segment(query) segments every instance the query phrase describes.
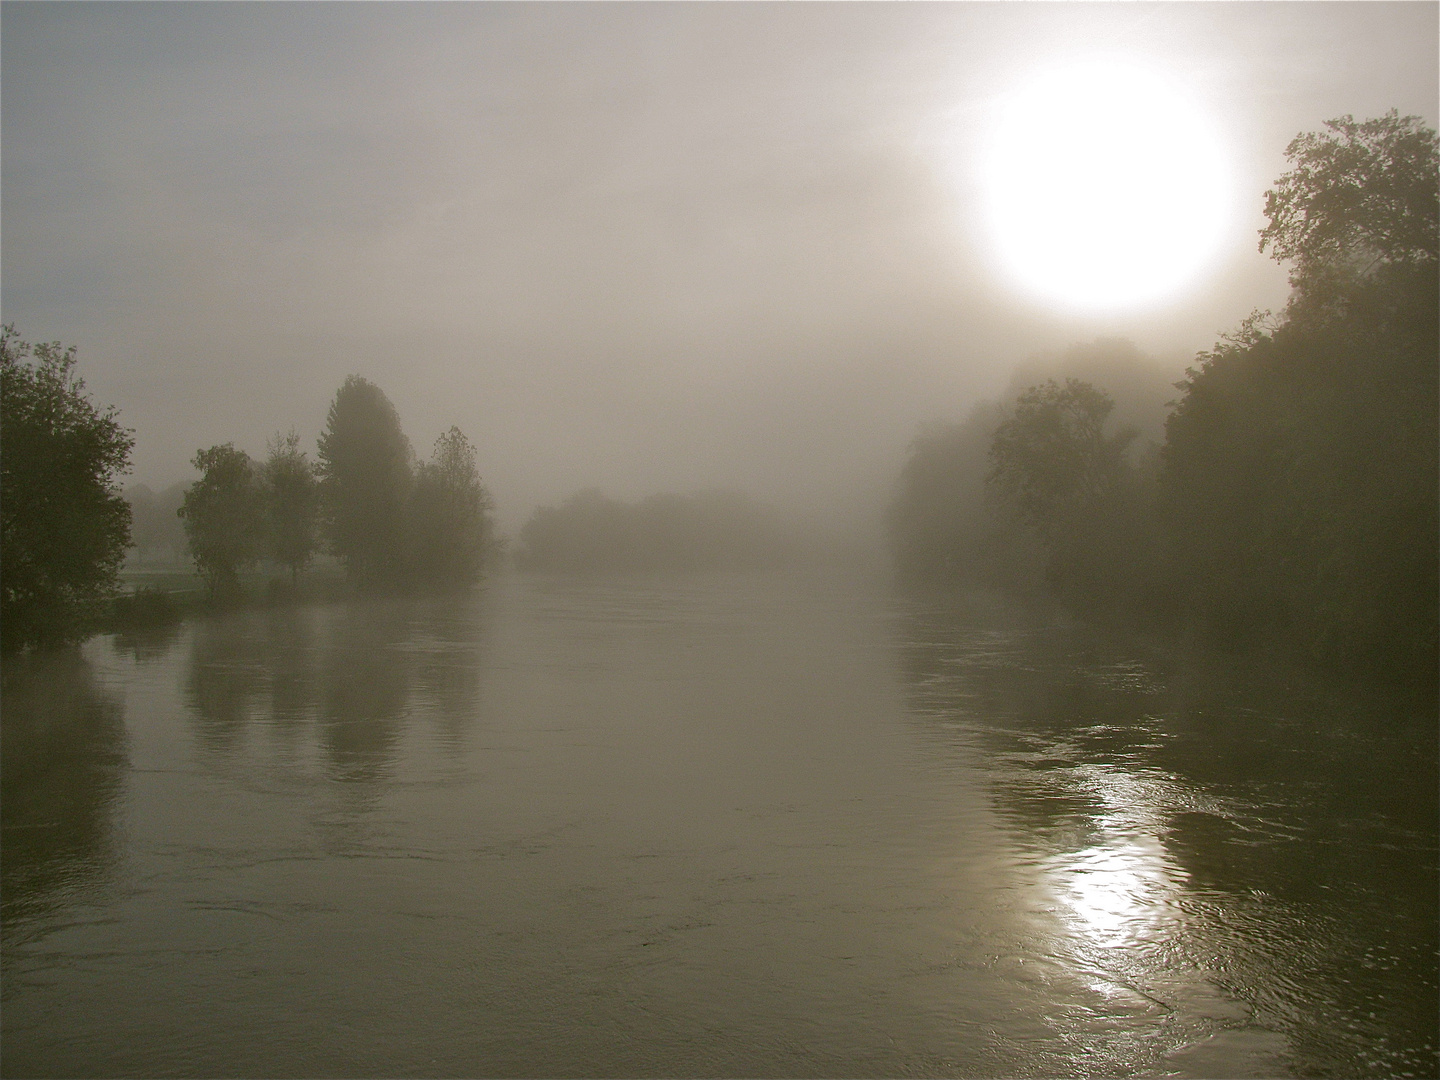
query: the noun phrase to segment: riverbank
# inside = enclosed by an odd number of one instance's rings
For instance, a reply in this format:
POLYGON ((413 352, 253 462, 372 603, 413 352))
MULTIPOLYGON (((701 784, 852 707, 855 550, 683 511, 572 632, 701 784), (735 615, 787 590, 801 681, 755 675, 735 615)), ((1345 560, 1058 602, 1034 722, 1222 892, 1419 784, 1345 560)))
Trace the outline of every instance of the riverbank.
POLYGON ((174 626, 187 617, 219 611, 346 599, 355 593, 340 567, 325 566, 311 569, 293 580, 285 571, 262 569, 240 575, 237 590, 222 597, 211 596, 202 578, 191 570, 175 567, 128 567, 120 573, 120 590, 98 621, 97 633, 141 633, 159 631, 174 626))

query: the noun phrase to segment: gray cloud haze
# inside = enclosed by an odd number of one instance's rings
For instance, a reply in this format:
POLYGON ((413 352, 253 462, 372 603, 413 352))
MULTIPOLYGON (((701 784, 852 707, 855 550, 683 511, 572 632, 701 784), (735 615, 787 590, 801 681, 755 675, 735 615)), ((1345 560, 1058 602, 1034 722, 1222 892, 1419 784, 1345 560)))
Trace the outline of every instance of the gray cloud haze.
POLYGON ((625 497, 727 484, 810 507, 864 505, 881 495, 919 421, 962 414, 975 398, 999 391, 1026 357, 1117 333, 1178 366, 1255 308, 1284 304, 1285 272, 1254 249, 1264 189, 1284 168, 1284 144, 1338 114, 1417 113, 1436 123, 1436 4, 403 4, 4 4, 3 17, 3 315, 25 338, 74 342, 93 395, 118 407, 137 434, 134 479, 155 484, 186 477, 196 448, 227 440, 258 454, 268 434, 294 426, 311 446, 339 381, 357 371, 388 392, 419 452, 452 423, 471 435, 506 525, 586 484, 625 497), (1183 295, 1149 309, 1085 318, 1049 310, 997 276, 968 170, 990 102, 1029 71, 1093 50, 1136 55, 1167 70, 1215 116, 1232 153, 1241 207, 1217 263, 1183 295))

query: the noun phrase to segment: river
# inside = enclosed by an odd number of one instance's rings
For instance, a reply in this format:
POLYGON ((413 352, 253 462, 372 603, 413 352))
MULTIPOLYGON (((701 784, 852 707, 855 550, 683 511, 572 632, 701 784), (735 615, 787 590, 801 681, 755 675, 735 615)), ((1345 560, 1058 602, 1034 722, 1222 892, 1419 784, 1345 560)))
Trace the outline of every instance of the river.
POLYGON ((1433 704, 1160 651, 984 600, 928 605, 842 573, 569 579, 503 576, 469 599, 398 599, 240 612, 192 620, 157 638, 98 637, 76 652, 8 664, 3 698, 3 1002, 0 1067, 5 1076, 1435 1076, 1437 1067, 1437 731, 1433 704))

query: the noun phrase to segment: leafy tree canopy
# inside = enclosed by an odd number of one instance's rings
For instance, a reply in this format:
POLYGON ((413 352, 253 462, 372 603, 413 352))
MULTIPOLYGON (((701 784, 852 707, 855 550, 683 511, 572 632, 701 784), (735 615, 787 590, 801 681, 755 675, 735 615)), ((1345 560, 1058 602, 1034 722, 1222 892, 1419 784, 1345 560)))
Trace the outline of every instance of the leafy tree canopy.
POLYGON ((254 564, 264 555, 267 538, 265 496, 255 464, 246 453, 227 443, 199 451, 192 463, 203 475, 187 492, 178 514, 184 519, 191 554, 213 597, 228 595, 238 590, 238 572, 254 564))
POLYGON ((1291 299, 1280 320, 1254 316, 1199 360, 1167 425, 1163 487, 1174 561, 1192 619, 1217 640, 1233 646, 1288 639, 1317 661, 1433 680, 1436 668, 1440 518, 1436 431, 1440 418, 1440 372, 1437 368, 1437 205, 1440 171, 1435 131, 1395 112, 1359 123, 1347 115, 1293 141, 1287 152, 1293 167, 1268 194, 1261 247, 1293 262, 1291 299))
POLYGON ((293 580, 310 562, 316 549, 319 507, 319 492, 314 468, 300 445, 299 435, 292 430, 287 436, 277 435, 267 442, 268 455, 263 470, 269 514, 269 554, 279 563, 290 567, 293 580))
POLYGON ((492 542, 489 513, 494 503, 480 479, 476 465, 476 451, 459 428, 453 426, 437 439, 431 461, 417 465, 409 518, 410 540, 407 555, 408 572, 420 583, 442 587, 462 587, 477 580, 492 542))
POLYGON ((318 458, 324 525, 333 551, 356 579, 372 582, 396 578, 402 572, 406 512, 412 480, 413 449, 403 432, 394 406, 378 387, 355 374, 344 381, 329 409, 327 425, 319 440, 318 458))
POLYGON ((1103 495, 1117 481, 1125 451, 1137 434, 1131 427, 1107 437, 1104 425, 1114 406, 1110 396, 1088 383, 1069 377, 1062 386, 1052 379, 1019 394, 1012 415, 997 428, 989 453, 991 468, 987 481, 1007 499, 1014 502, 1025 522, 1047 537, 1063 526, 1069 510, 1103 495))
POLYGON ((84 381, 75 375, 75 349, 56 342, 28 345, 7 325, 0 332, 0 518, 4 524, 0 545, 0 640, 6 652, 25 647, 61 644, 83 638, 101 604, 111 594, 130 539, 131 511, 116 482, 128 469, 134 435, 119 424, 115 408, 99 409, 86 395, 84 381))
POLYGON ((1440 240, 1440 194, 1437 190, 1437 135, 1415 116, 1401 117, 1393 110, 1381 117, 1358 122, 1348 115, 1325 123, 1326 131, 1299 134, 1289 145, 1285 154, 1292 167, 1266 195, 1265 211, 1269 223, 1260 235, 1260 251, 1269 247, 1275 259, 1294 262, 1290 283, 1302 292, 1354 276, 1362 277, 1382 266, 1414 266, 1434 263, 1440 240))

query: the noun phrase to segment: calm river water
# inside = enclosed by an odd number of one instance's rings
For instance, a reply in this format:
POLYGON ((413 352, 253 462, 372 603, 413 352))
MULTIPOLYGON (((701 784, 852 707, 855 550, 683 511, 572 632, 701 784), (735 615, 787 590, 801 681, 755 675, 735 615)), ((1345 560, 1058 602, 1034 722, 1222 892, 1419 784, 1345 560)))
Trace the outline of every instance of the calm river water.
POLYGON ((501 578, 467 601, 387 601, 248 612, 188 622, 166 641, 98 638, 76 654, 7 667, 3 706, 3 1073, 8 1076, 1436 1076, 1437 1062, 1437 754, 1434 706, 1166 660, 1078 628, 1033 622, 992 603, 932 609, 844 577, 815 574, 590 580, 501 578))

